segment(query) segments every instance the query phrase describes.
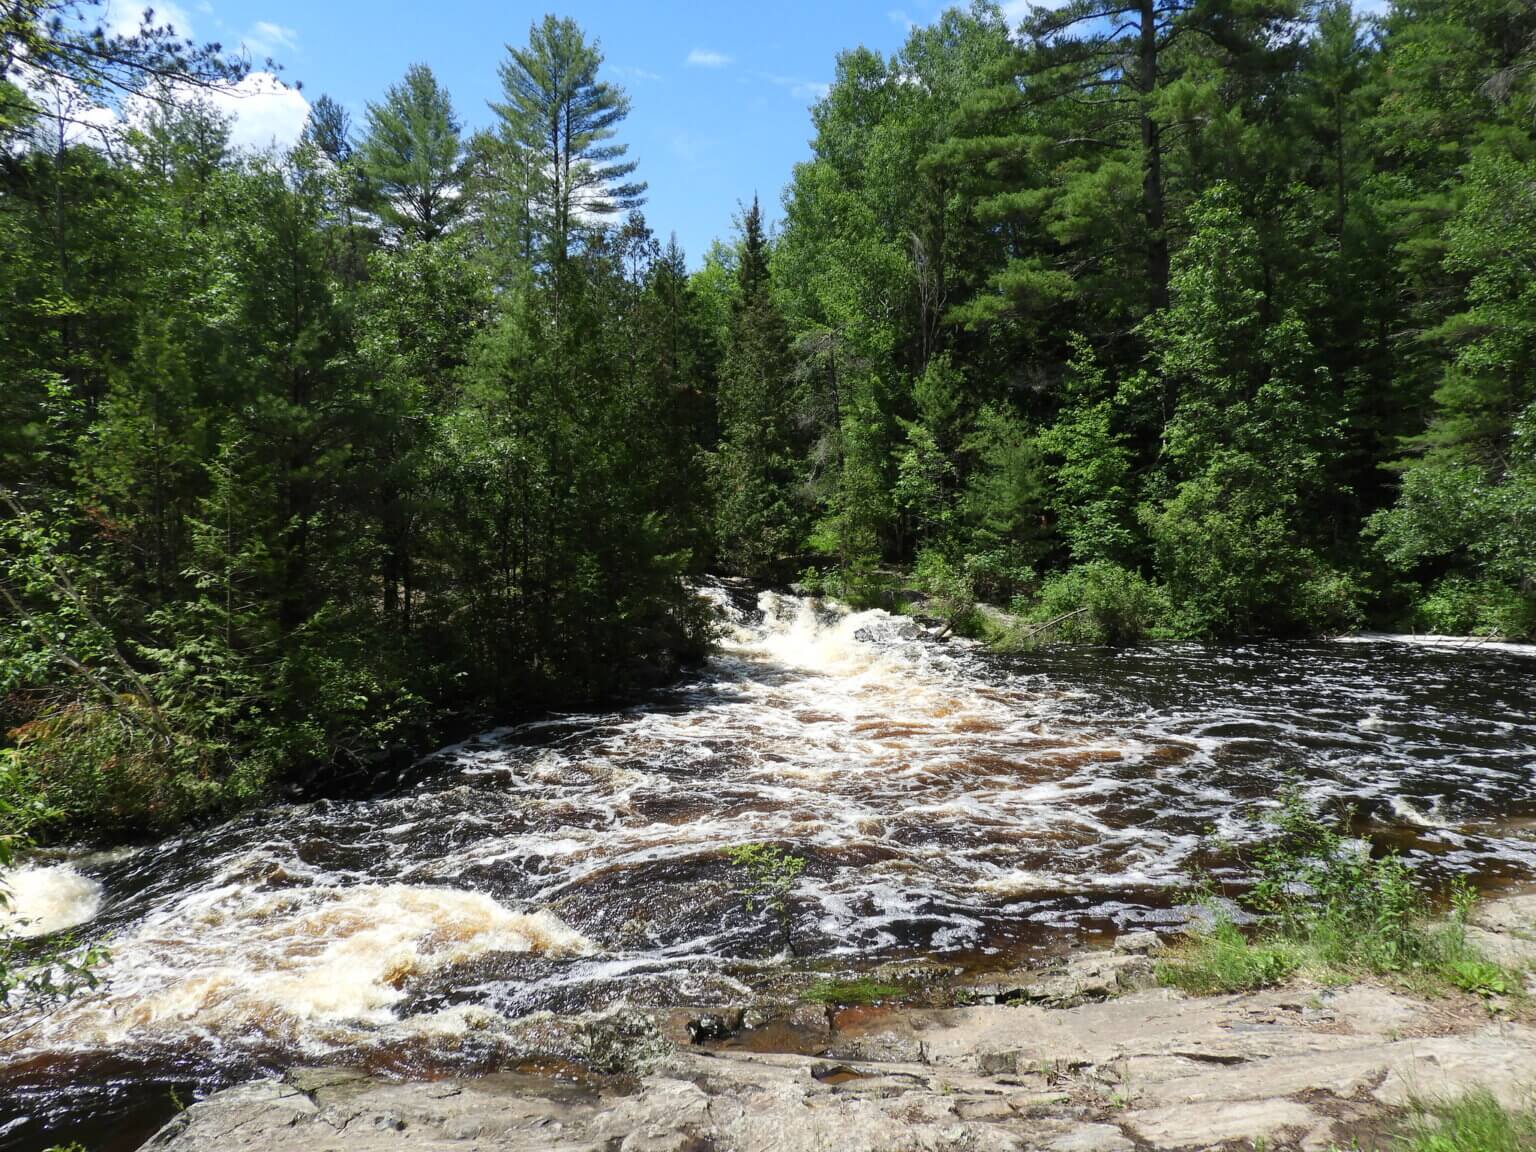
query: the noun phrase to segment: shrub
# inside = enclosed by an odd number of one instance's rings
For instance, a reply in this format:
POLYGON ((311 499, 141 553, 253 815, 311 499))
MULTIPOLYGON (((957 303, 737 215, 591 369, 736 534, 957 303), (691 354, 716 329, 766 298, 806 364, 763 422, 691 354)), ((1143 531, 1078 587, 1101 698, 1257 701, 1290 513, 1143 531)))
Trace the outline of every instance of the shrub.
POLYGON ((1302 963, 1301 950, 1282 941, 1252 943, 1230 918, 1217 913, 1213 923, 1199 932, 1193 939, 1192 944, 1176 950, 1173 956, 1158 965, 1158 974, 1160 982, 1195 994, 1211 994, 1259 989, 1279 983, 1292 974, 1302 963))
POLYGON ((1353 575, 1320 565, 1296 585, 1289 610, 1295 625, 1306 633, 1335 634, 1354 630, 1364 622, 1364 614, 1360 606, 1365 597, 1364 589, 1353 575))
POLYGON ((1171 613, 1166 591, 1135 572, 1107 561, 1093 561, 1052 576, 1043 585, 1039 600, 1027 615, 1029 623, 1014 639, 1019 644, 1046 642, 1127 644, 1166 634, 1171 613))
POLYGON ((914 582, 930 597, 930 609, 958 631, 965 631, 976 611, 977 599, 973 582, 964 570, 950 562, 944 554, 936 549, 926 549, 918 555, 913 573, 914 582))
POLYGON ((1222 912, 1214 893, 1204 888, 1197 896, 1215 911, 1215 925, 1199 930, 1161 967, 1160 976, 1168 984, 1196 991, 1244 990, 1276 983, 1300 967, 1329 978, 1363 972, 1447 985, 1485 996, 1506 994, 1519 986, 1512 976, 1479 952, 1467 937, 1466 927, 1475 896, 1464 883, 1452 888, 1450 918, 1437 920, 1430 897, 1398 856, 1373 857, 1368 846, 1345 838, 1337 827, 1312 813, 1296 788, 1289 788, 1273 821, 1276 833, 1252 855, 1256 884, 1238 901, 1258 922, 1247 937, 1222 912))
POLYGON ((1004 603, 1036 582, 1035 572, 1018 546, 1009 546, 968 553, 963 558, 963 569, 976 596, 994 603, 1004 603))
POLYGON ((1493 580, 1475 580, 1454 574, 1439 581, 1416 607, 1411 623, 1415 629, 1439 634, 1520 637, 1536 635, 1536 599, 1523 595, 1518 590, 1493 580))
POLYGON ((786 949, 793 952, 791 928, 791 893, 805 867, 806 860, 772 844, 754 843, 737 846, 729 851, 728 858, 742 876, 740 886, 749 911, 766 910, 774 916, 782 933, 786 949))

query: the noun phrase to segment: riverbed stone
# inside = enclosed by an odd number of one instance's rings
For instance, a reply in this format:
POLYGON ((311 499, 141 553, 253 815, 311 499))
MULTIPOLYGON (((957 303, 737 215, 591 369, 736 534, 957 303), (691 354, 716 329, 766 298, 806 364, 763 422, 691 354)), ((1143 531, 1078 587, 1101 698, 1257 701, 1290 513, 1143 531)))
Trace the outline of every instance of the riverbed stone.
POLYGON ((1147 930, 1137 930, 1116 936, 1113 947, 1115 953, 1123 955, 1147 955, 1161 947, 1161 939, 1155 931, 1147 930))
POLYGON ((1138 1111, 1128 1114, 1123 1124, 1141 1140, 1159 1149, 1204 1149, 1232 1141, 1273 1142, 1280 1136, 1305 1134, 1317 1125, 1319 1117, 1306 1105, 1285 1098, 1239 1101, 1222 1101, 1138 1111))
POLYGON ((1118 1128, 1107 1124, 1083 1123, 1062 1134, 1052 1137, 1040 1146, 1043 1152, 1134 1152, 1135 1144, 1118 1128))
MULTIPOLYGON (((1121 976, 1147 957, 1134 952, 1073 959, 1054 975, 1070 982, 1072 1007, 1041 1001, 952 1008, 870 1006, 830 1014, 821 1006, 776 1007, 762 1026, 811 1043, 786 1052, 694 1045, 683 1027, 658 1028, 656 1013, 627 1008, 575 1018, 538 1017, 511 1023, 507 1042, 532 1056, 558 1051, 574 1062, 575 1080, 502 1072, 476 1078, 398 1084, 346 1069, 302 1069, 216 1094, 181 1114, 149 1143, 156 1152, 571 1152, 1029 1152, 1170 1152, 1254 1144, 1321 1152, 1346 1138, 1353 1125, 1375 1123, 1418 1098, 1486 1088, 1507 1104, 1521 1107, 1536 1076, 1536 1018, 1520 1004, 1496 1018, 1469 996, 1424 1001, 1372 982, 1338 988, 1300 986, 1196 999, 1163 988, 1123 991, 1121 976), (1082 999, 1087 987, 1104 990, 1103 999, 1082 999)), ((1498 937, 1523 930, 1525 905, 1482 922, 1498 937)), ((702 1022, 710 1013, 695 1009, 681 1019, 702 1022)))

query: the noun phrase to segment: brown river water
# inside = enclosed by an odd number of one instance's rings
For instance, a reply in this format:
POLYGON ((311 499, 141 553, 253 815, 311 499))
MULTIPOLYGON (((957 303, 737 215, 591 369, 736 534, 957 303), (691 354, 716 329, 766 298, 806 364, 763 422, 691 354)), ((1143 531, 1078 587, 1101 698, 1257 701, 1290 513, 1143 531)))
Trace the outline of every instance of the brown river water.
POLYGON ((1231 859, 1210 855, 1211 839, 1251 840, 1288 778, 1320 802, 1354 806, 1357 828, 1439 878, 1458 872, 1490 886, 1536 878, 1536 651, 1492 646, 1457 650, 1387 641, 1053 649, 1005 659, 961 642, 939 643, 902 618, 714 584, 724 632, 717 655, 689 680, 623 712, 562 716, 491 733, 432 755, 377 798, 277 807, 155 846, 41 861, 8 878, 33 935, 70 928, 111 948, 100 989, 49 1011, 20 1006, 0 1014, 0 1152, 81 1139, 104 1152, 136 1147, 175 1107, 213 1088, 295 1064, 344 1063, 423 1075, 495 1065, 499 1026, 529 1013, 741 999, 755 975, 792 963, 855 969, 887 959, 933 955, 970 968, 1014 964, 1095 934, 1148 925, 1173 930, 1188 916, 1180 897, 1196 864, 1241 880, 1231 859), (808 861, 791 898, 792 958, 769 917, 744 903, 726 850, 771 841, 808 861))

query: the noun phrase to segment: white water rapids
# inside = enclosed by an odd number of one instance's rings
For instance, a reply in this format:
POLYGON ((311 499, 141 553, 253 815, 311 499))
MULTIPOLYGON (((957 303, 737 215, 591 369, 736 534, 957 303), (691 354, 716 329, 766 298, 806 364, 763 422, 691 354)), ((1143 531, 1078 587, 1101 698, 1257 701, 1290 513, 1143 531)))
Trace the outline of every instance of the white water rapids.
POLYGON ((715 586, 709 590, 725 624, 718 654, 689 682, 624 712, 556 718, 489 734, 430 757, 398 791, 373 799, 279 807, 152 847, 24 872, 12 879, 38 932, 72 926, 111 949, 100 989, 54 1011, 15 1012, 0 1047, 0 1097, 9 1082, 47 1104, 73 1083, 82 1093, 61 1115, 139 1083, 205 1079, 408 1046, 419 1063, 452 1063, 467 1041, 531 1011, 593 1009, 624 999, 665 1004, 739 995, 757 968, 785 963, 771 918, 746 906, 726 850, 747 842, 772 842, 808 861, 792 899, 792 939, 799 958, 854 966, 886 957, 937 954, 965 964, 1005 963, 1090 930, 1180 921, 1179 892, 1210 835, 1249 838, 1287 775, 1300 778, 1310 794, 1358 804, 1363 823, 1424 865, 1492 877, 1536 874, 1536 841, 1520 820, 1536 813, 1536 661, 1521 653, 1420 650, 1394 644, 1197 646, 1052 651, 1005 661, 961 643, 938 643, 904 619, 715 586))

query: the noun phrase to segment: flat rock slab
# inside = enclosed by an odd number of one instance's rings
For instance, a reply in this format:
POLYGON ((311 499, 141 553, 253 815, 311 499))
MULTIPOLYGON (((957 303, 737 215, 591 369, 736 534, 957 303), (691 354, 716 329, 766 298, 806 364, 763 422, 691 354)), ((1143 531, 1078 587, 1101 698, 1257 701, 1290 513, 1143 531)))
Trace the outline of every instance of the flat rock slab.
POLYGON ((1283 1099, 1265 1099, 1171 1107, 1138 1112, 1127 1118, 1126 1125, 1143 1142, 1161 1149, 1201 1149, 1233 1141, 1262 1142, 1270 1146, 1288 1134, 1299 1137, 1315 1128, 1321 1118, 1305 1104, 1283 1099))
MULTIPOLYGON (((1522 1105, 1536 1077, 1536 1029, 1519 1020, 1496 1020, 1469 998, 1422 1001, 1378 986, 1286 989, 1193 999, 1161 988, 1135 991, 1150 942, 1135 940, 1127 954, 1071 963, 1059 990, 1076 1006, 1018 1003, 947 1009, 804 1009, 805 1020, 735 1011, 714 1030, 760 1038, 778 1024, 807 1042, 795 1051, 698 1047, 687 1038, 715 1027, 702 1017, 622 1011, 589 1018, 529 1022, 537 1051, 581 1055, 587 1067, 614 1071, 579 1083, 511 1073, 424 1083, 391 1083, 346 1069, 306 1069, 221 1092, 182 1113, 149 1143, 154 1152, 788 1152, 1176 1152, 1262 1144, 1273 1151, 1316 1152, 1349 1144, 1348 1125, 1381 1117, 1412 1102, 1485 1087, 1509 1105, 1522 1105), (1122 993, 1101 1002, 1082 1003, 1114 984, 1122 993)), ((1521 945, 1536 916, 1536 896, 1490 904, 1475 930, 1521 945)))

